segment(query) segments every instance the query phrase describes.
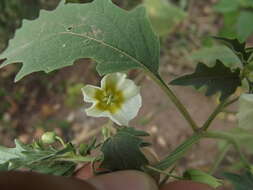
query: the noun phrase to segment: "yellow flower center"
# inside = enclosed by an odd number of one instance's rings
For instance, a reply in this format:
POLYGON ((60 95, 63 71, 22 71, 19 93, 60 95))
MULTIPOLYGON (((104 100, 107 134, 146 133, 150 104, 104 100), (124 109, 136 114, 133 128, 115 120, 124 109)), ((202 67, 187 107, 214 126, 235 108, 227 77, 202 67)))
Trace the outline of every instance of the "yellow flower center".
POLYGON ((101 110, 102 111, 108 111, 113 114, 114 113, 122 107, 124 101, 124 97, 122 91, 116 89, 116 85, 112 83, 109 83, 108 85, 107 83, 105 89, 96 91, 95 95, 95 99, 99 102, 96 105, 97 109, 101 110))

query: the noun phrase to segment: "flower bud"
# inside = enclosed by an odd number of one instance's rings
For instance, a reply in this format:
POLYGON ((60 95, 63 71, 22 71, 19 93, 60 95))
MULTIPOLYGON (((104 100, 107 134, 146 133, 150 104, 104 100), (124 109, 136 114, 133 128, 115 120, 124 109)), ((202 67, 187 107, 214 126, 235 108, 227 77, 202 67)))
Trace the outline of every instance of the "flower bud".
POLYGON ((199 170, 194 169, 190 169, 185 171, 183 176, 184 178, 185 179, 190 180, 201 183, 206 184, 214 188, 216 188, 222 185, 222 180, 216 178, 206 173, 199 170))
POLYGON ((55 132, 47 132, 43 134, 41 138, 41 139, 44 144, 51 144, 55 142, 56 142, 56 136, 55 132))

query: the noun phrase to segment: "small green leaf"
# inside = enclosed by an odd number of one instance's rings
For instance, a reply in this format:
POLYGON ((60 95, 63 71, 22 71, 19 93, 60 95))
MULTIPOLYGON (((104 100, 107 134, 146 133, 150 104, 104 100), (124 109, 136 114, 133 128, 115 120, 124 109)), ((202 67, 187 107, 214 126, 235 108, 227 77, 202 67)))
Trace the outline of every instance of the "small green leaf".
POLYGON ((38 146, 32 146, 36 144, 29 145, 25 145, 18 141, 15 141, 16 147, 14 148, 10 148, 0 147, 0 170, 5 171, 20 169, 28 169, 42 173, 65 176, 65 175, 69 175, 73 173, 76 165, 77 164, 73 162, 57 160, 59 158, 64 155, 68 153, 72 153, 74 151, 74 147, 69 143, 65 148, 59 150, 49 147, 45 149, 45 148, 38 146))
POLYGON ((253 33, 253 26, 252 22, 253 18, 253 12, 251 11, 241 11, 238 20, 237 25, 237 29, 238 37, 240 41, 246 41, 253 33))
POLYGON ((243 94, 240 96, 239 103, 239 110, 237 115, 239 122, 239 127, 246 129, 253 129, 253 94, 243 94))
POLYGON ((221 94, 220 99, 222 101, 235 92, 237 88, 241 85, 240 72, 239 68, 234 71, 231 71, 231 69, 223 65, 223 63, 218 60, 217 61, 215 65, 216 66, 210 67, 206 66, 205 64, 201 63, 198 64, 194 73, 193 74, 185 75, 174 80, 169 83, 172 85, 189 86, 187 85, 193 86, 197 89, 201 88, 202 86, 206 86, 207 88, 205 95, 208 96, 212 95, 218 92, 222 93, 221 94))
POLYGON ((128 169, 135 169, 140 170, 142 166, 147 165, 148 161, 144 155, 141 151, 140 148, 147 145, 139 136, 142 136, 147 134, 140 131, 136 131, 135 129, 131 128, 124 128, 118 130, 117 134, 107 139, 102 146, 101 151, 103 152, 104 158, 104 159, 100 167, 103 168, 108 169, 111 171, 123 170, 128 169))
POLYGON ((152 25, 156 33, 160 36, 164 36, 166 35, 173 30, 174 27, 178 24, 186 17, 186 13, 179 8, 173 5, 167 1, 165 0, 144 0, 144 5, 147 9, 148 14, 150 18, 152 25))
POLYGON ((237 10, 239 8, 240 4, 238 0, 219 0, 217 4, 214 5, 214 10, 218 11, 216 12, 224 13, 231 12, 237 10))
POLYGON ((248 171, 240 175, 239 174, 229 173, 224 173, 223 176, 227 179, 233 184, 235 188, 234 190, 252 190, 253 188, 253 175, 248 171))
POLYGON ((230 68, 241 67, 242 64, 239 58, 234 54, 232 50, 225 46, 212 46, 214 47, 207 48, 203 48, 193 53, 191 56, 192 59, 197 62, 202 62, 207 63, 205 64, 209 66, 213 66, 216 64, 216 60, 220 60, 226 66, 230 68))
POLYGON ((214 188, 216 188, 222 185, 222 180, 216 178, 200 170, 193 169, 189 169, 185 171, 183 175, 184 179, 206 184, 214 188))
POLYGON ((17 140, 15 140, 15 143, 16 147, 14 148, 8 148, 1 146, 0 147, 0 164, 6 163, 7 161, 18 158, 23 157, 22 152, 25 151, 26 148, 25 147, 22 143, 17 140))
POLYGON ((109 0, 96 0, 91 3, 83 4, 61 4, 53 13, 42 12, 38 20, 31 22, 25 21, 22 29, 17 32, 15 39, 10 42, 10 46, 4 53, 1 58, 8 58, 0 67, 0 68, 9 64, 19 62, 23 62, 23 66, 16 77, 16 81, 33 72, 42 71, 48 72, 71 65, 79 58, 91 58, 98 62, 97 69, 101 75, 114 72, 123 71, 135 68, 141 68, 157 74, 159 65, 159 40, 153 31, 150 24, 144 7, 140 6, 133 10, 128 12, 116 6, 109 0))
POLYGON ((241 42, 237 39, 230 39, 222 37, 214 37, 214 39, 218 40, 228 47, 236 54, 243 64, 244 65, 246 64, 251 54, 251 53, 246 51, 246 42, 241 42))

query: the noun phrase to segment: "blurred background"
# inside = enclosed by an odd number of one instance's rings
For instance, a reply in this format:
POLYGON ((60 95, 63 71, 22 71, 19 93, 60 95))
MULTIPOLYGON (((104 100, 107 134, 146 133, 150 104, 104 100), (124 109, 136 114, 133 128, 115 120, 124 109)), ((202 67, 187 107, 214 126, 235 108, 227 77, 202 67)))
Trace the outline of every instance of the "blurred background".
MULTIPOLYGON (((95 63, 91 60, 83 59, 78 61, 72 66, 47 74, 41 72, 30 75, 14 84, 14 78, 21 65, 15 64, 7 66, 0 70, 0 144, 13 147, 13 139, 17 138, 23 142, 31 142, 34 138, 38 138, 46 131, 56 131, 58 135, 62 136, 67 140, 71 140, 75 143, 85 142, 95 136, 99 136, 101 127, 107 123, 107 119, 87 117, 83 109, 90 105, 84 104, 80 89, 86 84, 99 85, 100 78, 95 69, 95 63)), ((116 4, 125 9, 129 10, 140 4, 145 5, 154 29, 160 37, 161 43, 161 53, 160 70, 162 75, 168 82, 176 77, 193 71, 198 61, 204 61, 209 64, 213 64, 216 58, 233 63, 235 57, 227 48, 216 43, 211 37, 216 35, 230 37, 236 37, 242 41, 247 40, 247 44, 252 44, 253 24, 253 0, 247 0, 142 0, 114 0, 116 4)), ((143 99, 143 105, 137 118, 130 125, 146 131, 151 134, 150 140, 153 144, 155 151, 161 158, 170 152, 192 133, 190 128, 181 116, 172 103, 168 102, 165 93, 140 71, 131 71, 128 76, 141 86, 141 92, 143 99)), ((173 87, 173 90, 186 106, 197 123, 201 125, 217 105, 217 97, 205 97, 201 91, 197 91, 190 87, 173 87)), ((209 170, 216 156, 220 150, 219 145, 211 140, 203 140, 192 149, 180 163, 177 169, 179 173, 187 167, 209 170)), ((236 127, 237 121, 236 115, 237 105, 233 105, 225 112, 220 114, 213 124, 211 128, 227 130, 236 127)), ((234 152, 230 150, 222 166, 230 170, 241 167, 234 152)), ((12 34, 8 36, 3 34, 3 25, 0 21, 0 52, 5 48, 7 39, 12 38, 15 32, 21 25, 23 19, 19 19, 19 24, 11 30, 12 34)), ((47 10, 54 9, 59 0, 45 0, 40 2, 41 7, 47 10)), ((29 18, 22 16, 28 19, 33 19, 39 15, 29 18)), ((76 3, 79 0, 69 0, 76 3)), ((9 1, 15 3, 16 0, 9 1)))

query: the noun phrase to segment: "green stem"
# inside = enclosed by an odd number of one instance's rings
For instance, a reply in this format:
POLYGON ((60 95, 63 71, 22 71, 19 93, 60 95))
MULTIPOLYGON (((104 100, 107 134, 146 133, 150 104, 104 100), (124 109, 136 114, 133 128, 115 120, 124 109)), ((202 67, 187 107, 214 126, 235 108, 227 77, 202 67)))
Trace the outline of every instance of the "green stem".
POLYGON ((231 100, 226 103, 225 102, 224 108, 227 107, 232 104, 239 100, 239 97, 237 97, 231 100))
POLYGON ((86 157, 82 156, 74 155, 76 156, 71 156, 61 157, 57 158, 57 160, 64 161, 70 161, 78 163, 83 162, 92 162, 97 158, 92 157, 84 156, 86 157))
POLYGON ((185 119, 189 124, 193 130, 193 131, 197 132, 198 131, 198 127, 195 122, 192 118, 189 113, 185 107, 173 92, 164 81, 159 74, 155 74, 151 72, 148 70, 146 70, 146 73, 150 76, 152 80, 156 82, 166 94, 175 105, 180 112, 183 116, 185 119))
POLYGON ((207 120, 203 125, 201 128, 204 132, 205 131, 208 129, 212 122, 216 117, 223 109, 225 104, 226 104, 226 100, 225 100, 219 104, 212 113, 207 120))
POLYGON ((220 165, 224 158, 227 153, 231 147, 231 144, 230 143, 226 143, 219 153, 219 155, 218 155, 216 160, 215 160, 214 164, 209 173, 212 175, 213 174, 214 174, 218 167, 220 165))
POLYGON ((212 122, 221 111, 222 113, 222 110, 235 102, 240 98, 238 97, 236 98, 235 98, 229 101, 226 100, 228 99, 226 99, 218 105, 211 115, 209 117, 206 122, 205 122, 201 128, 202 130, 206 131, 208 129, 212 122))
POLYGON ((228 143, 233 145, 236 150, 239 154, 241 160, 244 164, 246 167, 250 167, 250 163, 249 162, 245 157, 243 153, 241 152, 240 147, 238 143, 234 137, 225 132, 218 132, 214 131, 210 132, 204 131, 199 131, 192 136, 186 140, 180 145, 170 154, 157 164, 156 163, 155 168, 160 169, 158 170, 163 170, 167 169, 177 162, 178 160, 182 158, 185 154, 192 146, 198 142, 203 138, 221 139, 227 141, 228 143))
POLYGON ((230 135, 227 133, 219 131, 220 132, 214 131, 210 131, 212 132, 207 132, 203 133, 203 137, 215 139, 219 139, 224 140, 233 145, 235 149, 238 153, 241 160, 246 167, 250 167, 250 163, 249 162, 246 158, 242 152, 239 144, 234 137, 230 135))
POLYGON ((194 134, 189 138, 187 139, 181 144, 171 153, 161 161, 157 164, 156 163, 155 167, 161 170, 163 170, 167 169, 177 162, 178 160, 182 158, 189 149, 202 138, 203 135, 204 134, 199 132, 194 134))
POLYGON ((175 178, 175 179, 182 180, 183 178, 184 177, 176 176, 170 173, 159 169, 148 165, 146 166, 145 167, 158 173, 164 174, 164 175, 175 178))
POLYGON ((58 136, 56 136, 55 139, 59 141, 63 146, 64 147, 66 147, 66 145, 62 138, 58 136))

